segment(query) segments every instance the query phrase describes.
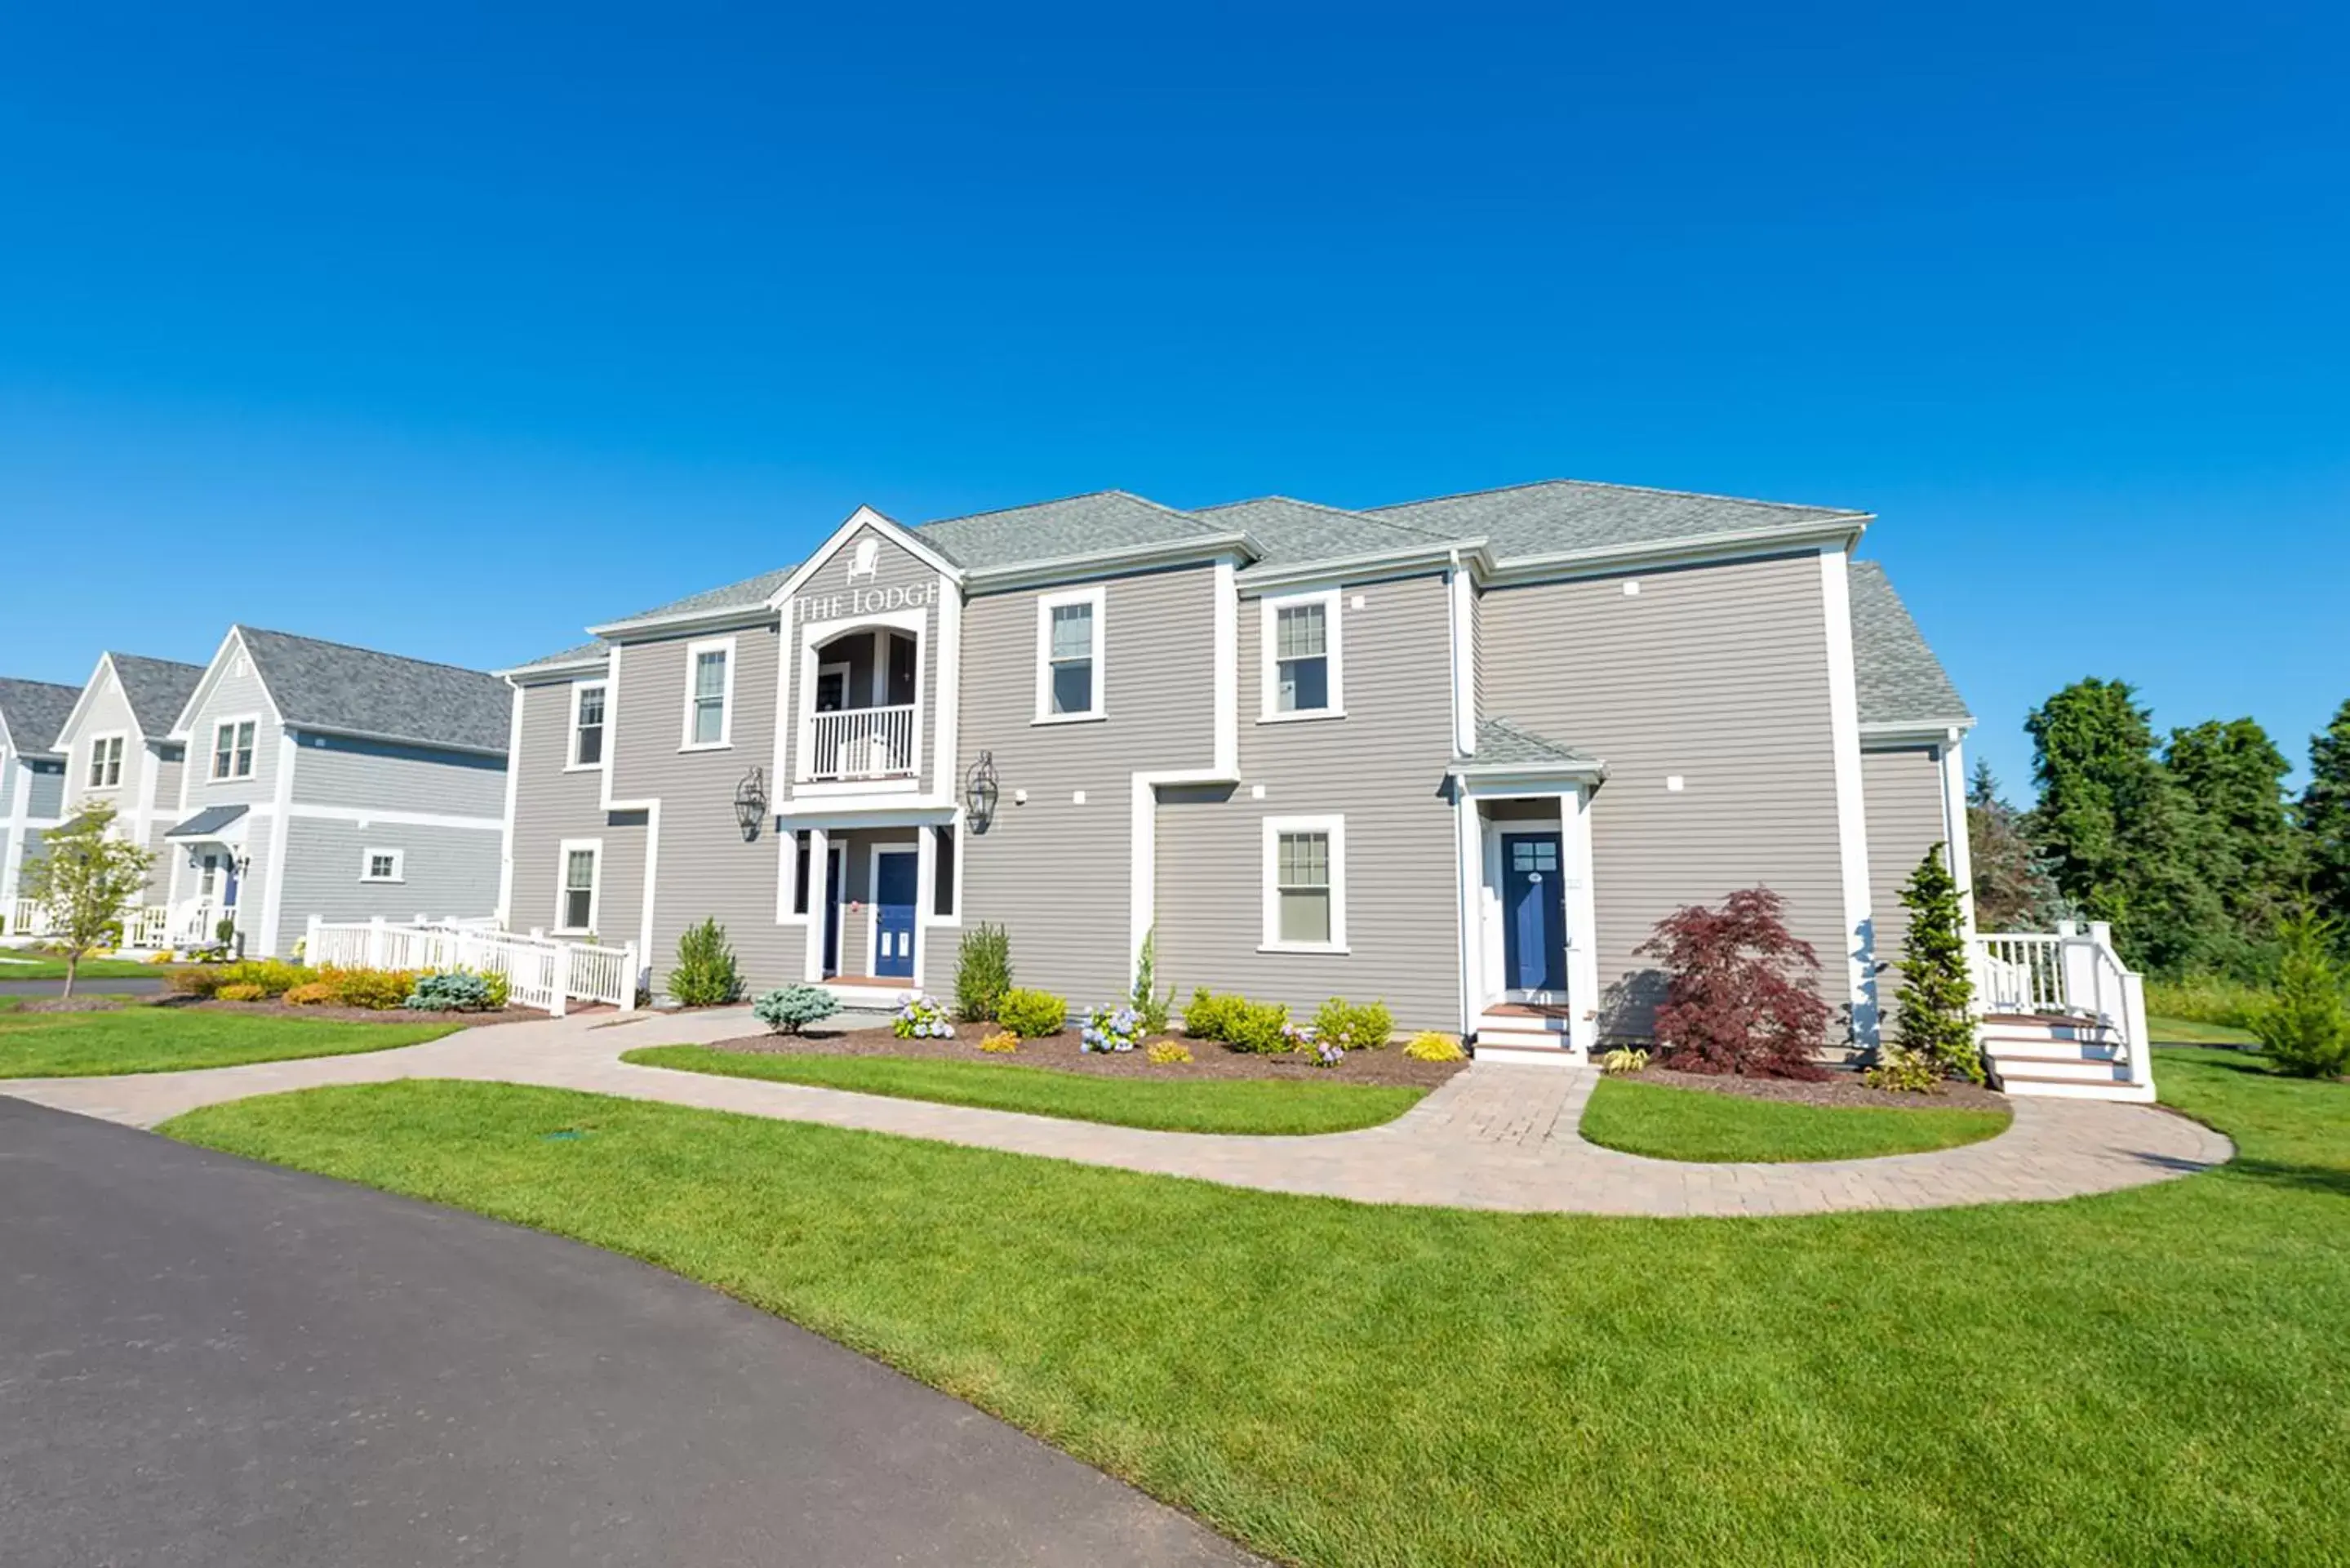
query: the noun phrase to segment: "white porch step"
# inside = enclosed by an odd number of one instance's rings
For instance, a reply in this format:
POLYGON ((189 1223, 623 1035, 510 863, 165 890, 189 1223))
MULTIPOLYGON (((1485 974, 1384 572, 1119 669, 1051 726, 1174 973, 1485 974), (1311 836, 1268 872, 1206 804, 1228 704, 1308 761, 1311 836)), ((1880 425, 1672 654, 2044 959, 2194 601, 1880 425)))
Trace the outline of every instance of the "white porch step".
POLYGON ((1582 1064, 1584 1058, 1561 1042, 1540 1040, 1533 1036, 1520 1036, 1505 1039, 1482 1032, 1471 1045, 1471 1054, 1477 1061, 1507 1064, 1571 1066, 1582 1064))
POLYGON ((2124 1056, 2124 1048, 2117 1040, 2074 1043, 2034 1040, 2018 1040, 1997 1036, 1984 1036, 1980 1043, 1984 1054, 1996 1059, 2020 1063, 2037 1062, 2114 1062, 2124 1056))
POLYGON ((2129 1075, 2127 1064, 2109 1059, 2065 1058, 2019 1058, 1995 1055, 1990 1059, 1994 1076, 2038 1081, 2061 1081, 2098 1083, 2128 1082, 2129 1075))
POLYGON ((2068 1097, 2129 1103, 2152 1104, 2158 1098, 2153 1086, 2132 1084, 2124 1079, 2094 1082, 2064 1079, 2051 1079, 1993 1072, 1994 1085, 2003 1093, 2014 1096, 2068 1097))

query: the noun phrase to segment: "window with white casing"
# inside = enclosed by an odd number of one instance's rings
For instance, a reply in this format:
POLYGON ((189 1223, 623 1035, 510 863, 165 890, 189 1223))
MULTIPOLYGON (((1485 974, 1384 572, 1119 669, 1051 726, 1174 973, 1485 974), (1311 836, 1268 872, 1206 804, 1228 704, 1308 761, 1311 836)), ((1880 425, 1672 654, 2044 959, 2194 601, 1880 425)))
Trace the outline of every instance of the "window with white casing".
POLYGON ((567 767, 581 769, 600 767, 604 753, 607 683, 599 680, 577 682, 572 688, 571 745, 567 767))
POLYGON ((689 644, 687 651, 687 681, 682 749, 723 749, 731 743, 731 715, 735 640, 732 638, 689 644))
POLYGON ((88 775, 88 787, 94 789, 120 787, 121 780, 122 765, 126 736, 120 734, 95 736, 92 741, 88 775))
POLYGON ((1261 717, 1267 721, 1336 716, 1342 712, 1341 594, 1333 590, 1263 599, 1262 612, 1263 669, 1261 717))
POLYGON ((1267 950, 1345 951, 1347 944, 1345 898, 1345 840, 1343 817, 1267 818, 1264 826, 1264 919, 1263 945, 1267 950))
POLYGON ((215 781, 252 778, 255 769, 256 721, 251 719, 233 719, 221 722, 215 725, 211 778, 215 781))
POLYGON ((600 840, 567 840, 562 842, 558 860, 558 899, 557 929, 581 934, 596 930, 598 910, 600 840))
POLYGON ((1105 590, 1100 586, 1040 597, 1038 603, 1037 722, 1067 722, 1103 717, 1105 710, 1105 590))
POLYGON ((399 883, 404 881, 404 852, 400 849, 369 846, 362 851, 360 881, 375 883, 399 883))

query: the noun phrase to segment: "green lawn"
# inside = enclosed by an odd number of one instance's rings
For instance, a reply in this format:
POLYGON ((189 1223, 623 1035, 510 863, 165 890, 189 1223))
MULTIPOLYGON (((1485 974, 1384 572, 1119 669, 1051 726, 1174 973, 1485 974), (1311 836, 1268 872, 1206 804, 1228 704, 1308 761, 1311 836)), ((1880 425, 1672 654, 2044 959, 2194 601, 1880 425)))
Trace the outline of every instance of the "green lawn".
POLYGON ((1203 1133, 1297 1135, 1352 1130, 1392 1120, 1423 1097, 1419 1088, 1264 1080, 1149 1080, 1139 1066, 1133 1080, 993 1063, 866 1056, 754 1054, 690 1045, 667 1045, 628 1051, 622 1060, 642 1064, 1153 1129, 1203 1133))
POLYGON ((381 1024, 204 1012, 133 1006, 101 1012, 30 1013, 12 1011, 0 1018, 0 1077, 81 1076, 170 1071, 373 1051, 430 1040, 454 1032, 451 1024, 381 1024))
POLYGON ((2068 1203, 1756 1220, 1644 1220, 1385 1208, 1267 1194, 854 1132, 526 1087, 412 1081, 245 1101, 181 1117, 174 1137, 460 1205, 629 1252, 782 1314, 1001 1415, 1281 1558, 1320 1563, 2239 1563, 2336 1561, 2350 1532, 2350 1087, 2280 1079, 2228 1053, 2168 1052, 2159 1069, 2167 1097, 2234 1133, 2245 1158, 2207 1176, 2068 1203))
POLYGON ((1823 1107, 1607 1077, 1596 1087, 1580 1125, 1586 1138, 1608 1147, 1659 1158, 1690 1161, 1800 1161, 1852 1158, 1939 1149, 1981 1140, 2005 1131, 2011 1118, 2003 1112, 1937 1108, 1823 1107))
MULTIPOLYGON (((29 956, 15 950, 0 950, 0 981, 63 979, 68 970, 64 960, 43 956, 29 956)), ((116 959, 93 959, 84 961, 78 971, 78 979, 151 978, 166 981, 176 966, 155 964, 138 961, 116 959)))
POLYGON ((2148 1018, 2149 1031, 2154 1041, 2168 1044, 2224 1045, 2229 1044, 2251 1045, 2256 1044, 2255 1036, 2249 1031, 2239 1027, 2179 1018, 2156 1015, 2148 1018))

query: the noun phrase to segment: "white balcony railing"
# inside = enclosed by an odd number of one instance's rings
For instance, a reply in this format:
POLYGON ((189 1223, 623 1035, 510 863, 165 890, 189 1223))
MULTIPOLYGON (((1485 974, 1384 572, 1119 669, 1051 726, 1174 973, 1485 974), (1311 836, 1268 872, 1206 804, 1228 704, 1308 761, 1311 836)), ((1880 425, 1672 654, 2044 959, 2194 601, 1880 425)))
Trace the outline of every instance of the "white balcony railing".
POLYGON ((808 742, 798 774, 804 780, 813 782, 879 780, 914 776, 919 768, 915 706, 907 704, 812 713, 810 717, 808 742))

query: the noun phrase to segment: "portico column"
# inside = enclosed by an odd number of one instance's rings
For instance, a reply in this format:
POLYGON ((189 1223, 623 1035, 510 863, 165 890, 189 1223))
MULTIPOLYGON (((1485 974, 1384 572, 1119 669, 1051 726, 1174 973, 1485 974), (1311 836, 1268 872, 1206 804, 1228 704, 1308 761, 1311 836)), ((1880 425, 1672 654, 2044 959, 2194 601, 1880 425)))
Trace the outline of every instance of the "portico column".
POLYGON ((1567 882, 1565 893, 1568 930, 1566 962, 1570 1005, 1569 1045, 1587 1061, 1597 1041, 1597 1012, 1601 1003, 1596 941, 1596 897, 1590 812, 1592 795, 1587 786, 1578 786, 1560 798, 1560 815, 1567 882))
POLYGON ((829 896, 828 830, 819 826, 807 828, 809 851, 808 919, 804 929, 806 934, 806 947, 804 958, 804 979, 809 983, 819 983, 823 979, 824 954, 834 916, 829 896))

